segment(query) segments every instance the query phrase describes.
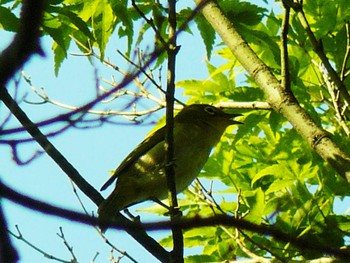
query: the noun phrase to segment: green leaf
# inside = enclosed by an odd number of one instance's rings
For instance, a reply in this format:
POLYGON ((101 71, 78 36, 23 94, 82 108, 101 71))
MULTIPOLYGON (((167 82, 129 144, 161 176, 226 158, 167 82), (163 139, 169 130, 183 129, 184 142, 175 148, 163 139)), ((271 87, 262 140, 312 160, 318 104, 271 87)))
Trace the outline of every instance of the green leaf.
MULTIPOLYGON (((58 28, 52 28, 45 25, 42 26, 46 33, 47 33, 53 38, 55 42, 53 44, 52 49, 54 52, 54 71, 56 76, 58 75, 60 67, 62 63, 67 56, 67 52, 70 45, 71 38, 67 35, 63 35, 65 32, 65 34, 69 34, 69 30, 64 26, 63 25, 58 28), (66 31, 62 30, 62 28, 66 28, 66 31)), ((52 26, 58 26, 58 24, 56 23, 46 23, 52 26)))
POLYGON ((111 7, 107 4, 103 9, 101 16, 101 22, 99 23, 99 27, 97 31, 98 32, 97 37, 98 42, 101 53, 101 58, 105 57, 104 56, 104 52, 108 42, 109 38, 111 35, 113 31, 114 19, 113 11, 111 7))
POLYGON ((54 52, 54 71, 56 76, 58 76, 59 70, 61 65, 63 61, 66 57, 66 49, 64 49, 59 45, 56 43, 54 43, 52 48, 54 52))
POLYGON ((328 217, 327 215, 327 220, 333 229, 340 228, 338 229, 342 231, 349 232, 350 230, 350 216, 348 215, 329 215, 328 217))
POLYGON ((119 27, 118 34, 121 38, 122 37, 126 36, 128 40, 128 46, 126 54, 129 56, 130 52, 131 52, 134 35, 134 25, 132 20, 130 16, 130 9, 128 9, 128 1, 126 0, 114 0, 110 2, 113 9, 114 14, 116 14, 118 20, 120 20, 122 24, 123 25, 119 27))
POLYGON ((261 129, 263 132, 263 134, 260 134, 260 136, 267 139, 268 143, 273 144, 277 143, 276 142, 276 138, 275 135, 272 131, 271 127, 268 125, 262 122, 259 124, 258 124, 261 129))
POLYGON ((186 230, 183 235, 184 239, 185 246, 188 247, 198 247, 203 245, 203 242, 205 242, 209 236, 213 236, 214 232, 214 228, 212 227, 204 227, 202 228, 195 228, 190 230, 186 230))
POLYGON ((165 247, 172 247, 173 245, 173 241, 172 236, 166 236, 168 237, 162 238, 162 239, 158 241, 160 245, 164 246, 165 247))
POLYGON ((206 49, 207 54, 207 58, 210 58, 212 52, 216 34, 213 28, 212 27, 203 16, 204 15, 198 14, 195 18, 195 20, 197 27, 204 42, 206 49))
POLYGON ((68 17, 70 22, 81 32, 86 35, 86 36, 92 40, 94 39, 92 34, 89 29, 86 23, 78 16, 75 13, 71 12, 61 9, 60 9, 56 11, 59 11, 57 12, 68 17))
POLYGON ((267 195, 271 193, 274 193, 279 191, 284 190, 294 184, 295 180, 289 179, 284 180, 280 179, 278 179, 273 182, 266 191, 265 194, 267 195))
POLYGON ((0 28, 2 28, 7 31, 17 32, 19 25, 19 19, 7 8, 0 6, 0 28))
MULTIPOLYGON (((226 75, 227 74, 224 74, 225 69, 227 69, 227 65, 218 68, 212 65, 208 62, 206 63, 207 67, 210 74, 207 80, 212 79, 217 86, 217 92, 229 89, 231 89, 231 84, 228 79, 226 75)), ((215 90, 211 90, 214 92, 215 92, 215 90)))
POLYGON ((204 254, 205 255, 194 255, 186 257, 184 260, 185 263, 199 263, 204 262, 202 263, 212 262, 216 262, 218 258, 212 255, 208 255, 204 254))
POLYGON ((275 111, 270 111, 269 118, 269 124, 273 133, 276 134, 278 133, 281 127, 284 122, 284 120, 283 116, 275 111))
POLYGON ((66 40, 68 39, 69 40, 71 39, 62 33, 65 32, 60 29, 56 28, 51 28, 44 25, 43 26, 43 30, 44 28, 45 32, 49 34, 49 35, 64 52, 66 57, 67 53, 68 46, 67 43, 69 43, 70 42, 66 40))
POLYGON ((108 0, 88 0, 84 2, 83 8, 79 14, 79 17, 84 21, 89 21, 92 25, 93 29, 94 37, 100 50, 101 58, 102 60, 104 57, 104 53, 109 39, 115 27, 116 23, 116 18, 114 15, 113 10, 108 0))
POLYGON ((225 13, 234 24, 238 24, 240 23, 250 25, 255 25, 262 21, 261 20, 264 14, 267 10, 266 9, 250 3, 248 2, 243 2, 236 0, 222 0, 221 2, 220 0, 220 5, 225 13))
POLYGON ((265 207, 265 195, 262 189, 260 188, 257 189, 253 191, 249 191, 249 195, 250 196, 246 195, 246 199, 249 207, 249 212, 245 219, 257 224, 261 224, 264 213, 265 207))

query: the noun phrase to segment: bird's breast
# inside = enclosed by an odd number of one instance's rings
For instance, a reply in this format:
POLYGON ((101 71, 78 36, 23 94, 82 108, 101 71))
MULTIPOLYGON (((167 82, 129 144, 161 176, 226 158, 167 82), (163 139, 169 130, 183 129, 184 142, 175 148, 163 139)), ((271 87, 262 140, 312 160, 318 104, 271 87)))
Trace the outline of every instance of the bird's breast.
MULTIPOLYGON (((221 134, 217 136, 211 136, 209 131, 195 125, 176 125, 174 131, 174 158, 173 162, 175 171, 175 176, 177 192, 183 191, 198 175, 208 158, 212 147, 219 141, 221 134)), ((164 140, 157 144, 146 153, 140 157, 128 171, 126 174, 121 174, 116 187, 131 189, 132 184, 135 190, 135 194, 137 194, 144 199, 154 197, 161 199, 166 198, 168 191, 165 171, 166 161, 166 154, 164 140)))

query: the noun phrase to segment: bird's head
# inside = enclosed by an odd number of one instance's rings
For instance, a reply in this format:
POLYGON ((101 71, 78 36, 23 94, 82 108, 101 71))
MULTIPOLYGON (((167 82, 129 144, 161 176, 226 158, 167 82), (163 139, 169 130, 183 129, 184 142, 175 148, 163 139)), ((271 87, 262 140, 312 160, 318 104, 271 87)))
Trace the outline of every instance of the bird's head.
POLYGON ((221 128, 225 128, 231 125, 236 124, 242 124, 241 122, 234 120, 235 117, 242 116, 241 114, 231 113, 227 113, 216 107, 206 104, 193 104, 183 108, 175 117, 175 121, 181 123, 201 123, 209 125, 213 127, 221 128))

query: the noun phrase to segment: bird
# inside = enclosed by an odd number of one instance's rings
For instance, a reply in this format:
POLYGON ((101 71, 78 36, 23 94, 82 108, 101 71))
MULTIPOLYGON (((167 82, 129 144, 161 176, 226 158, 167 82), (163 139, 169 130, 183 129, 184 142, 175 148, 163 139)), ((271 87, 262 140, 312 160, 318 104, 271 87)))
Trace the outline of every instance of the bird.
MULTIPOLYGON (((166 127, 164 126, 157 130, 143 141, 125 158, 111 176, 101 188, 101 191, 105 190, 116 180, 115 188, 107 198, 99 205, 98 212, 98 217, 100 222, 100 227, 103 232, 108 228, 106 222, 111 222, 117 213, 130 206, 148 200, 161 200, 166 198, 168 194, 168 190, 165 171, 166 164, 166 154, 165 147, 166 127)), ((176 190, 179 193, 186 189, 198 175, 209 157, 211 150, 220 140, 227 127, 234 124, 243 124, 233 119, 242 115, 235 113, 227 113, 216 107, 206 104, 191 104, 183 108, 174 118, 174 128, 173 132, 174 144, 174 163, 176 190)))

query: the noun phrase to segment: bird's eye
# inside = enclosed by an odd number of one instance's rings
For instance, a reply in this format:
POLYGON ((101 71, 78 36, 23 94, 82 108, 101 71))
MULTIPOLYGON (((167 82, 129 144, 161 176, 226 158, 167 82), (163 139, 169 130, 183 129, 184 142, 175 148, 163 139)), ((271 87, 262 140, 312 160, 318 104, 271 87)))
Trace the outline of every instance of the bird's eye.
POLYGON ((213 107, 207 106, 209 107, 205 107, 204 109, 208 114, 213 115, 215 114, 215 109, 213 107))

